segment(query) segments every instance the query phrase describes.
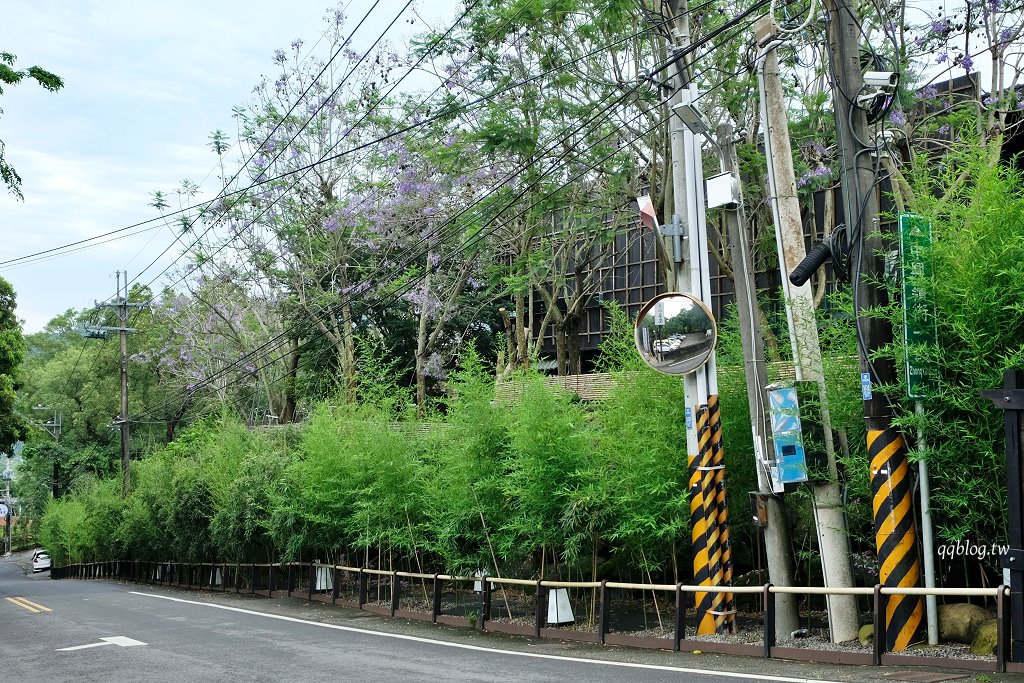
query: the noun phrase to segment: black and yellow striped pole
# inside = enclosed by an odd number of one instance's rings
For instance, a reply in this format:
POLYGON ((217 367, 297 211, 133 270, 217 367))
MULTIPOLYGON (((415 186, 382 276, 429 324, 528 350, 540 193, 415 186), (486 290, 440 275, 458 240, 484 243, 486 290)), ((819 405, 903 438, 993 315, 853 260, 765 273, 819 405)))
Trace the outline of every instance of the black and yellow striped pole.
MULTIPOLYGON (((717 517, 712 513, 716 502, 714 492, 714 479, 711 466, 710 427, 707 406, 699 406, 696 411, 697 453, 689 457, 690 471, 689 488, 690 496, 691 538, 692 542, 694 585, 717 585, 715 578, 718 553, 718 540, 717 517)), ((697 592, 694 597, 698 636, 718 633, 718 626, 715 613, 720 599, 718 593, 706 592, 697 592)))
MULTIPOLYGON (((867 438, 872 489, 875 538, 879 564, 879 580, 882 587, 909 588, 919 586, 921 575, 916 544, 917 537, 906 444, 900 432, 892 427, 884 430, 869 430, 867 438)), ((908 646, 925 640, 923 600, 919 595, 887 595, 886 599, 885 620, 885 641, 887 650, 898 652, 905 650, 908 646)))
MULTIPOLYGON (((724 452, 722 446, 722 435, 718 394, 709 396, 708 406, 711 456, 711 465, 714 473, 715 513, 718 533, 719 563, 721 570, 717 585, 732 585, 732 567, 727 498, 724 464, 724 452)), ((720 594, 721 600, 718 606, 717 622, 719 631, 726 630, 734 632, 735 605, 732 593, 720 594)))

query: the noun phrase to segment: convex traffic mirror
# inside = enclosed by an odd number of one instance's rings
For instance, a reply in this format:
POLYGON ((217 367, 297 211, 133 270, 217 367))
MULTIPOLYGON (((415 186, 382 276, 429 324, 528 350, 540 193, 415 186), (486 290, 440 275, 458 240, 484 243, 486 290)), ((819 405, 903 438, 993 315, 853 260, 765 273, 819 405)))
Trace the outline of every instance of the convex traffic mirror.
POLYGON ((717 337, 717 328, 712 313, 701 301, 691 294, 673 292, 660 295, 648 301, 640 311, 635 326, 635 342, 642 359, 655 370, 669 375, 680 375, 693 372, 706 363, 714 349, 717 337))

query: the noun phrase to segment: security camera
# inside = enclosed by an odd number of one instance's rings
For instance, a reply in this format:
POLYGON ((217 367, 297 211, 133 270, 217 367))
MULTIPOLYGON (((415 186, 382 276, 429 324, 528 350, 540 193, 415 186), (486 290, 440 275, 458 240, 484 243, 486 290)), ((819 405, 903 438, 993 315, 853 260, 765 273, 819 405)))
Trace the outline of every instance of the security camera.
POLYGON ((864 75, 864 86, 888 89, 895 88, 899 80, 899 72, 868 71, 864 75))

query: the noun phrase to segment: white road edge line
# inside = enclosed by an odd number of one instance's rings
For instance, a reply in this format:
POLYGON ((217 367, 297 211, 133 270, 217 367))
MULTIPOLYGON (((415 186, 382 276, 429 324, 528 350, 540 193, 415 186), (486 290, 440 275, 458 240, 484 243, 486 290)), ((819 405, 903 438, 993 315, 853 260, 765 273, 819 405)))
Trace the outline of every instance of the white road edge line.
POLYGON ((775 676, 770 675, 706 670, 680 667, 622 662, 498 649, 401 634, 386 633, 352 627, 313 621, 230 606, 134 591, 128 591, 131 594, 182 603, 207 607, 329 629, 455 648, 489 653, 618 667, 698 674, 720 677, 767 681, 782 683, 841 683, 836 681, 775 676))

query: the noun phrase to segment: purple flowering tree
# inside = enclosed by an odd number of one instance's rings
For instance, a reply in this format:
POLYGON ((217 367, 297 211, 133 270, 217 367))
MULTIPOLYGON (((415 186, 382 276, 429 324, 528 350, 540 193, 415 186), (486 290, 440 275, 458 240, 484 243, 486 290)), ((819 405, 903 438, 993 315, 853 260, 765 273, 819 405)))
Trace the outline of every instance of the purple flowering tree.
POLYGON ((631 6, 583 1, 571 7, 547 0, 528 4, 481 2, 459 25, 433 64, 451 100, 475 104, 458 116, 462 129, 477 142, 481 159, 491 164, 496 180, 486 197, 493 235, 492 283, 500 287, 507 306, 501 310, 507 341, 497 360, 500 377, 529 364, 538 354, 544 335, 554 331, 560 370, 578 369, 578 324, 580 314, 600 289, 604 266, 614 259, 613 233, 624 228, 620 214, 642 188, 649 188, 659 207, 666 197, 665 159, 667 126, 658 102, 662 94, 656 84, 637 85, 638 72, 664 53, 662 36, 656 31, 636 33, 638 23, 648 20, 631 6))
MULTIPOLYGON (((369 210, 372 193, 367 193, 367 154, 356 150, 388 132, 381 124, 379 99, 400 59, 385 47, 373 55, 356 54, 347 44, 346 16, 340 8, 327 13, 327 45, 323 51, 334 56, 332 61, 306 56, 302 40, 293 41, 289 50, 276 50, 273 61, 279 72, 260 83, 254 91, 254 101, 249 107, 235 109, 244 149, 254 158, 244 182, 258 185, 225 208, 225 212, 243 224, 229 236, 238 258, 269 288, 280 293, 288 334, 294 347, 326 344, 334 358, 316 369, 334 376, 344 396, 353 397, 356 384, 356 340, 361 300, 371 288, 377 235, 345 217, 369 210)), ((320 382, 327 392, 332 382, 320 382)))

